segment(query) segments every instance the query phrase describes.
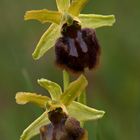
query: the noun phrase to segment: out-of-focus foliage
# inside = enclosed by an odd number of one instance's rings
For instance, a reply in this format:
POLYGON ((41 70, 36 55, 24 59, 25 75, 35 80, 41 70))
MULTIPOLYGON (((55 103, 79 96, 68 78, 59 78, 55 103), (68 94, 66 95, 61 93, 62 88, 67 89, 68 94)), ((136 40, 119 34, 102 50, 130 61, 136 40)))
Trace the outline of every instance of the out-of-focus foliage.
MULTIPOLYGON (((87 123, 87 127, 90 135, 90 140, 139 140, 140 136, 139 132, 140 128, 140 38, 139 40, 140 34, 140 14, 139 9, 140 1, 138 0, 131 1, 111 0, 102 1, 94 0, 90 0, 89 4, 85 8, 84 13, 116 14, 117 23, 113 27, 97 29, 97 33, 102 49, 101 61, 99 70, 88 73, 89 84, 88 89, 88 104, 98 109, 102 109, 106 111, 104 118, 97 122, 87 123)), ((36 91, 46 94, 48 94, 37 85, 36 80, 39 78, 46 78, 61 84, 62 86, 62 75, 60 70, 55 67, 54 63, 54 53, 52 49, 46 56, 38 61, 34 61, 31 55, 41 35, 49 25, 43 25, 34 21, 25 22, 23 19, 24 11, 32 9, 41 9, 46 8, 55 10, 55 0, 19 0, 0 0, 0 15, 1 19, 0 26, 0 109, 1 113, 0 118, 0 139, 7 140, 17 140, 24 129, 36 118, 40 115, 41 111, 32 105, 24 106, 20 106, 16 105, 14 97, 16 92, 21 90, 33 92, 36 91)))

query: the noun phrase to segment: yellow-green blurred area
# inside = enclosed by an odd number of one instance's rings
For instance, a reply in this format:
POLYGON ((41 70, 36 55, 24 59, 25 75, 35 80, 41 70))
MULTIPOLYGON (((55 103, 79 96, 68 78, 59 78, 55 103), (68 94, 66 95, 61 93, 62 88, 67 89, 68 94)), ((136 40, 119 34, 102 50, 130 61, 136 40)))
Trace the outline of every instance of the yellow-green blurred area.
MULTIPOLYGON (((95 71, 87 72, 89 83, 87 92, 88 105, 96 108, 105 110, 106 112, 105 116, 101 120, 89 122, 86 124, 89 134, 89 140, 140 140, 140 0, 91 0, 82 12, 85 13, 110 14, 116 14, 117 23, 112 27, 106 27, 97 29, 97 35, 102 48, 101 60, 99 68, 95 71)), ((26 10, 35 9, 56 9, 55 0, 0 0, 0 140, 18 140, 23 130, 44 111, 33 105, 29 105, 21 106, 16 104, 14 99, 16 91, 25 91, 36 92, 44 94, 49 94, 36 83, 38 78, 45 78, 60 83, 62 86, 62 71, 54 65, 54 59, 55 61, 54 49, 50 50, 45 56, 38 61, 34 61, 31 55, 38 41, 47 28, 49 24, 43 25, 35 21, 24 21, 23 17, 26 10)), ((32 140, 39 140, 38 136, 32 140)))

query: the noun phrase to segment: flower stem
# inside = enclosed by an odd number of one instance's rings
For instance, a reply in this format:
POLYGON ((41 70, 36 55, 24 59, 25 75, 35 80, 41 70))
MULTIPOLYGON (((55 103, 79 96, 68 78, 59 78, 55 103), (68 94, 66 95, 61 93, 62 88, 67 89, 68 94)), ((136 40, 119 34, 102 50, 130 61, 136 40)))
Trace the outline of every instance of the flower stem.
MULTIPOLYGON (((82 94, 78 97, 77 101, 81 103, 86 105, 87 101, 86 94, 86 90, 84 90, 82 94)), ((81 126, 84 127, 84 122, 80 122, 81 126)))
POLYGON ((63 70, 63 79, 64 91, 66 90, 69 84, 69 79, 70 81, 69 75, 66 70, 63 70))
POLYGON ((86 104, 86 90, 84 90, 82 94, 78 97, 78 102, 83 103, 81 104, 86 104))

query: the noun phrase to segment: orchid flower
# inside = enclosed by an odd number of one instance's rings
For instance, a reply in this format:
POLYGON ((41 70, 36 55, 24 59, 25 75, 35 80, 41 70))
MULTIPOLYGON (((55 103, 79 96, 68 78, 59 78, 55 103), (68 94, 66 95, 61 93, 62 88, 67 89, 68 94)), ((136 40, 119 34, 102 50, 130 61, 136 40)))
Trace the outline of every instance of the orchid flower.
POLYGON ((83 122, 91 120, 96 120, 103 117, 103 116, 105 112, 103 111, 94 109, 76 101, 74 101, 76 98, 80 96, 80 95, 85 89, 88 83, 84 75, 81 75, 78 79, 71 83, 69 85, 66 90, 62 93, 62 89, 61 88, 58 84, 48 80, 44 79, 39 79, 38 82, 39 85, 44 88, 50 93, 50 97, 39 95, 41 94, 26 92, 18 92, 16 95, 16 102, 19 104, 33 103, 39 106, 40 107, 45 109, 45 112, 38 118, 25 129, 22 134, 20 138, 20 140, 29 140, 36 135, 37 135, 40 133, 40 129, 41 127, 50 123, 50 121, 48 117, 48 114, 49 112, 57 109, 60 108, 68 115, 76 119, 81 122, 83 122))
POLYGON ((114 15, 107 15, 89 14, 80 14, 80 13, 88 2, 88 0, 71 0, 73 1, 67 0, 56 0, 58 11, 53 11, 45 9, 41 10, 35 10, 27 11, 25 15, 25 20, 37 20, 41 22, 42 23, 46 23, 48 22, 53 23, 50 26, 43 35, 40 40, 36 47, 36 48, 32 55, 33 55, 33 58, 37 60, 38 59, 43 56, 46 52, 54 46, 55 42, 56 39, 60 37, 61 28, 65 22, 66 23, 71 24, 73 21, 74 20, 78 21, 81 25, 82 28, 94 28, 94 29, 105 26, 111 26, 115 23, 115 19, 114 15))

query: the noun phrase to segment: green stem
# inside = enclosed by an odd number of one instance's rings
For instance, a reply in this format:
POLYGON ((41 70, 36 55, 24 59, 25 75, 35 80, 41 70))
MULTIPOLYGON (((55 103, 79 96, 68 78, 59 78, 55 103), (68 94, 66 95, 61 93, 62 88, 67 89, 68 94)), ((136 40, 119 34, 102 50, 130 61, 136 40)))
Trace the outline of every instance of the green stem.
POLYGON ((63 70, 63 79, 64 91, 66 90, 69 84, 69 79, 70 81, 69 75, 66 70, 63 70))
MULTIPOLYGON (((77 101, 81 103, 86 105, 87 101, 86 94, 86 90, 84 90, 82 94, 78 97, 77 101)), ((84 127, 84 122, 80 122, 81 126, 84 127)))
POLYGON ((86 105, 86 90, 84 90, 82 94, 78 97, 78 102, 79 102, 86 105))

